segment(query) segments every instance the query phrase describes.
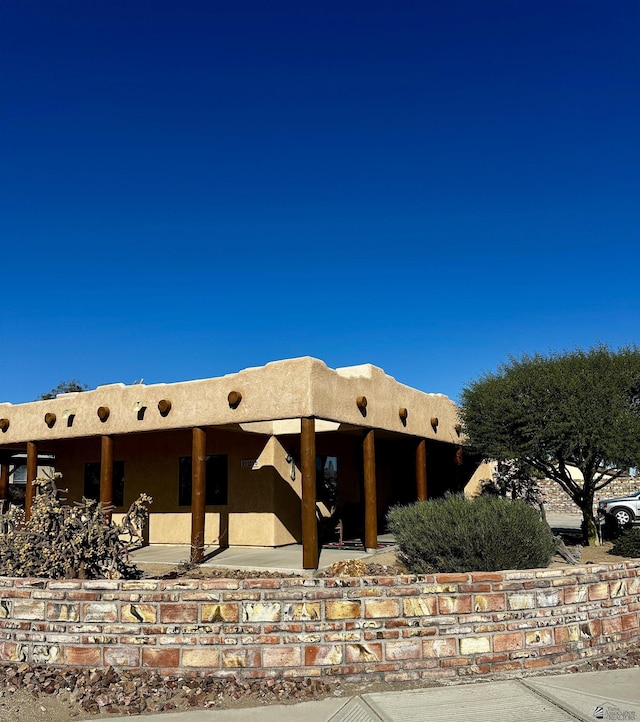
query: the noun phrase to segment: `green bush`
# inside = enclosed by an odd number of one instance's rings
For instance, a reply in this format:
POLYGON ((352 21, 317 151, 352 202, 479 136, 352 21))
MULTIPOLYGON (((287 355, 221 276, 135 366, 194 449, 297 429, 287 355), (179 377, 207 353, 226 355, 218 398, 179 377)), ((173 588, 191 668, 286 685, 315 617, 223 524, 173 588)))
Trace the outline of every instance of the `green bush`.
POLYGON ((624 530, 615 517, 610 514, 606 514, 604 518, 604 523, 601 528, 602 530, 602 540, 608 540, 615 541, 624 530))
POLYGON ((554 553, 556 546, 550 529, 531 506, 521 500, 511 501, 500 497, 482 496, 470 500, 461 495, 450 495, 445 498, 392 508, 388 515, 389 530, 393 533, 400 550, 400 558, 412 573, 489 571, 546 567, 554 553))
POLYGON ((640 558, 640 527, 635 527, 622 531, 617 539, 611 551, 611 553, 615 555, 633 558, 640 558))
POLYGON ((64 578, 128 578, 137 578, 139 573, 135 565, 129 561, 129 551, 132 545, 141 541, 142 529, 148 517, 147 506, 152 499, 144 493, 134 502, 119 525, 109 519, 108 509, 96 501, 84 499, 72 507, 61 503, 56 483, 61 475, 57 474, 52 478, 41 478, 34 481, 35 491, 30 520, 26 523, 11 510, 0 517, 0 554, 0 576, 64 578))

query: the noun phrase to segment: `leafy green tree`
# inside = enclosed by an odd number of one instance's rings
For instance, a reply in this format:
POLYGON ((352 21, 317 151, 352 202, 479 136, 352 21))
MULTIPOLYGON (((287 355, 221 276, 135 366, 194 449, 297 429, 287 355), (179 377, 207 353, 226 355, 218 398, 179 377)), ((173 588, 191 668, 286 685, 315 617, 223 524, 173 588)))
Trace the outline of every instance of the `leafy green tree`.
POLYGON ((54 388, 50 391, 39 396, 37 400, 43 400, 54 399, 59 394, 74 392, 82 392, 88 390, 88 386, 79 382, 78 380, 73 379, 69 381, 62 381, 54 388))
POLYGON ((525 467, 529 466, 558 483, 582 511, 584 542, 598 545, 598 539, 593 507, 595 493, 631 467, 640 465, 640 414, 635 398, 640 377, 640 350, 634 346, 615 351, 601 345, 587 350, 512 358, 494 373, 487 373, 463 390, 461 404, 463 425, 470 445, 485 457, 500 461, 514 460, 525 467), (571 474, 572 467, 581 471, 582 481, 571 474))

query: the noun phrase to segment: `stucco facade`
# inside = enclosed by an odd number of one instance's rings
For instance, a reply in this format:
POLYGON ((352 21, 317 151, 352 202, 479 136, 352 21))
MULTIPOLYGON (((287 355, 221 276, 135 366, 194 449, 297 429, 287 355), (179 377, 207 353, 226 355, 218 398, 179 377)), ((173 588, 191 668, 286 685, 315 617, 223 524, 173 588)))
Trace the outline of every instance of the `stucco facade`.
POLYGON ((119 501, 110 484, 115 467, 124 478, 123 497, 115 513, 122 513, 142 491, 153 496, 148 534, 150 543, 182 543, 275 546, 293 543, 317 544, 318 520, 333 510, 344 521, 350 535, 364 535, 371 546, 389 505, 440 494, 447 489, 462 489, 473 473, 474 465, 462 457, 460 428, 455 404, 444 395, 426 393, 401 384, 375 366, 365 365, 333 370, 317 359, 307 357, 275 362, 222 377, 171 384, 117 384, 25 404, 0 404, 0 461, 5 469, 10 453, 53 453, 70 500, 80 499, 87 489, 87 470, 99 469, 101 499, 119 501), (212 459, 219 488, 207 491, 207 459, 212 459), (317 475, 331 474, 332 498, 328 500, 317 475))

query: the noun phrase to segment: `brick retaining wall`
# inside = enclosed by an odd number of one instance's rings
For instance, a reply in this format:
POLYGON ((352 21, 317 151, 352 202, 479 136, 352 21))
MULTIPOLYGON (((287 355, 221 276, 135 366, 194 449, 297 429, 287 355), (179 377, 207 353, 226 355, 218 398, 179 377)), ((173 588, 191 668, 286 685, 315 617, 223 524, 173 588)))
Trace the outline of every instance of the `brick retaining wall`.
POLYGON ((605 654, 640 638, 640 560, 612 564, 508 572, 338 579, 173 580, 107 581, 0 579, 0 661, 65 666, 112 666, 122 668, 156 668, 164 673, 203 673, 251 678, 282 676, 343 676, 354 680, 374 677, 390 681, 521 672, 605 654))

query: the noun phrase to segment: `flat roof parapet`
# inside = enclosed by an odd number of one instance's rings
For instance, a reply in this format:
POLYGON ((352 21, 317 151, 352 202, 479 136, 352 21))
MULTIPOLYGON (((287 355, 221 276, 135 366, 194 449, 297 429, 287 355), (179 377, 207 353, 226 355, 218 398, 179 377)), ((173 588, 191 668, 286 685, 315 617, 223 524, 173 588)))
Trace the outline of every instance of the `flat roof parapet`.
POLYGON ((377 366, 364 364, 331 369, 321 360, 309 356, 271 362, 261 367, 253 367, 215 378, 146 385, 117 383, 102 385, 93 390, 60 394, 55 399, 34 401, 22 404, 0 404, 0 418, 8 420, 0 434, 0 446, 35 441, 187 428, 225 426, 240 429, 242 425, 312 417, 345 426, 381 429, 402 434, 460 444, 460 434, 454 430, 459 423, 456 405, 443 394, 429 394, 399 383, 377 366))

